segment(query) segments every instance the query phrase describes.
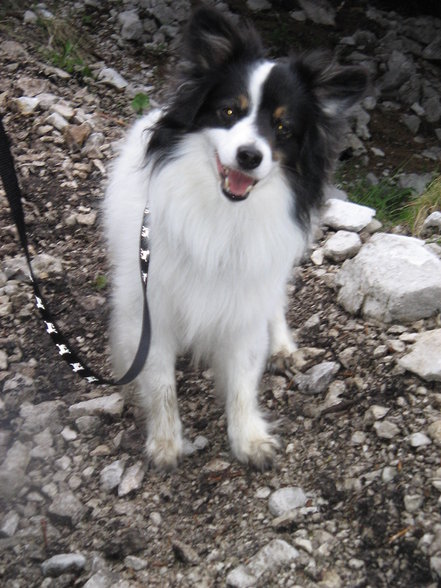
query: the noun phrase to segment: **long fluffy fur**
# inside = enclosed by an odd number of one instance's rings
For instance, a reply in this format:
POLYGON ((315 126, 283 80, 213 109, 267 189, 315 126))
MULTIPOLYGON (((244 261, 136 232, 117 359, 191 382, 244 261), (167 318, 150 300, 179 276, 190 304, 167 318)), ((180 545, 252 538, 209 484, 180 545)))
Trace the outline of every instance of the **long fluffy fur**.
POLYGON ((269 353, 290 354, 295 348, 285 318, 285 288, 292 269, 304 253, 310 214, 320 201, 322 188, 335 153, 335 140, 343 110, 355 101, 364 90, 365 76, 361 71, 321 62, 321 58, 291 59, 279 65, 265 60, 259 39, 249 24, 242 32, 217 13, 204 7, 195 12, 186 34, 177 92, 162 112, 157 110, 135 123, 114 166, 104 209, 108 242, 114 268, 112 336, 117 368, 123 370, 135 353, 140 330, 142 298, 138 259, 139 232, 145 205, 148 201, 151 213, 151 255, 148 296, 152 325, 151 352, 137 386, 147 414, 147 454, 158 467, 174 467, 182 452, 182 430, 177 403, 174 370, 176 355, 187 351, 213 365, 217 387, 225 396, 229 440, 235 457, 262 469, 271 464, 278 443, 258 406, 258 385, 269 353), (225 168, 238 167, 236 150, 245 144, 262 154, 262 163, 245 171, 256 182, 249 195, 234 203, 222 193, 216 156, 225 168), (291 97, 291 87, 299 88, 297 102, 289 105, 290 117, 306 119, 299 128, 277 140, 262 118, 264 101, 271 103, 284 92, 291 97), (231 85, 231 96, 247 94, 250 108, 233 123, 224 123, 217 104, 231 85))

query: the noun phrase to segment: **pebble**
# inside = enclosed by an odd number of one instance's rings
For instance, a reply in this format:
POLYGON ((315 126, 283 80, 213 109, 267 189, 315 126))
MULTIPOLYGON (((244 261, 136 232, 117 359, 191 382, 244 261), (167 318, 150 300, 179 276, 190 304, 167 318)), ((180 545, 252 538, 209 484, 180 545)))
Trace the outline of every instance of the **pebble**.
POLYGON ((426 434, 419 432, 418 432, 411 434, 409 437, 409 442, 411 446, 416 448, 419 447, 429 445, 432 443, 431 439, 425 435, 426 434))
POLYGON ((86 510, 85 508, 78 498, 70 491, 66 491, 56 495, 48 508, 48 514, 55 522, 72 527, 74 527, 81 521, 85 514, 86 510))
POLYGON ((128 468, 124 473, 118 488, 118 496, 121 497, 125 496, 141 488, 142 482, 144 478, 145 474, 144 464, 140 460, 133 465, 128 468))
POLYGON ((278 517, 286 513, 291 510, 304 506, 308 499, 301 487, 284 487, 272 493, 269 499, 268 506, 270 511, 273 516, 278 517))
POLYGON ((214 458, 202 467, 202 472, 217 473, 222 472, 226 470, 231 467, 231 463, 228 462, 219 458, 214 458))
POLYGON ((441 419, 430 424, 427 430, 428 434, 432 440, 432 441, 438 445, 441 445, 441 419))
POLYGON ((436 329, 421 334, 417 341, 414 345, 410 352, 398 360, 399 365, 407 370, 417 374, 426 381, 441 381, 441 329, 436 329))
POLYGON ((98 80, 102 82, 115 88, 120 91, 124 89, 128 86, 128 82, 126 81, 122 75, 112 68, 106 67, 101 70, 98 74, 98 80))
POLYGON ((111 492, 112 491, 119 486, 124 472, 124 464, 121 460, 117 460, 109 465, 103 468, 100 474, 100 481, 102 489, 107 492, 111 492))
POLYGON ((378 420, 382 419, 387 415, 390 410, 390 408, 378 405, 371 405, 367 410, 364 415, 364 420, 367 424, 371 424, 378 420))
POLYGON ((86 415, 90 416, 105 415, 120 417, 122 414, 124 407, 124 398, 120 393, 116 392, 108 396, 100 397, 80 402, 69 407, 69 412, 72 417, 76 419, 79 417, 86 415))
POLYGON ((15 441, 13 445, 9 449, 3 462, 0 468, 0 495, 7 499, 11 498, 18 493, 25 483, 26 479, 26 471, 31 457, 29 447, 19 441, 15 441))
POLYGON ((331 361, 327 362, 323 362, 311 368, 304 374, 299 374, 295 376, 294 381, 300 391, 307 394, 319 394, 325 391, 331 382, 334 376, 338 372, 340 365, 336 362, 331 361))
POLYGON ((48 124, 60 131, 64 131, 63 130, 68 124, 68 122, 58 113, 54 112, 48 116, 45 120, 46 124, 48 124))
POLYGON ((362 245, 361 239, 357 233, 343 230, 339 230, 335 234, 328 238, 324 245, 324 255, 328 258, 336 262, 341 262, 348 258, 352 257, 358 253, 362 245))
POLYGON ((75 553, 67 553, 65 554, 61 554, 55 555, 44 561, 41 565, 43 575, 47 577, 57 577, 66 573, 78 573, 82 571, 86 564, 86 559, 83 554, 75 553))
POLYGON ((22 96, 14 100, 14 103, 19 113, 25 116, 28 116, 34 113, 37 108, 39 104, 39 100, 37 98, 33 97, 22 96))
POLYGON ((130 555, 125 557, 124 562, 126 566, 127 567, 136 571, 139 571, 147 568, 148 564, 147 560, 134 556, 130 555))
POLYGON ((390 421, 385 420, 381 421, 375 422, 373 426, 375 430, 378 437, 382 439, 391 439, 401 432, 398 426, 390 421))
POLYGON ((321 219, 321 223, 336 230, 342 230, 359 232, 367 226, 375 216, 375 210, 369 207, 363 206, 350 202, 346 202, 339 199, 330 199, 324 205, 321 219))
POLYGON ((12 537, 15 533, 18 527, 20 519, 19 515, 16 511, 10 510, 3 518, 0 527, 0 537, 12 537))
POLYGON ((172 539, 172 547, 175 557, 180 561, 187 564, 193 565, 197 565, 200 561, 200 557, 194 549, 189 545, 180 540, 176 539, 172 539))
POLYGON ((422 495, 414 494, 412 495, 405 495, 403 500, 404 502, 405 510, 410 513, 414 513, 420 510, 424 501, 424 497, 422 495))
POLYGON ((255 586, 258 580, 264 573, 283 565, 286 565, 292 562, 299 556, 299 552, 291 545, 285 541, 280 539, 274 539, 261 549, 244 564, 239 565, 228 574, 226 580, 227 586, 234 588, 245 588, 255 586))

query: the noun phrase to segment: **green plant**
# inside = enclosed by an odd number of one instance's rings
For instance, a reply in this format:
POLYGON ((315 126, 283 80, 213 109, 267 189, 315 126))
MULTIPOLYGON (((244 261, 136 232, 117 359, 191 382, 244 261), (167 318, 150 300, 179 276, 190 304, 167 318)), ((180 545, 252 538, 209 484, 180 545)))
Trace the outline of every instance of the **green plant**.
POLYGON ((409 227, 414 235, 421 235, 423 224, 428 215, 436 211, 441 211, 441 175, 438 175, 426 188, 426 189, 419 197, 412 200, 406 205, 403 212, 405 213, 409 227))
POLYGON ((141 115, 142 115, 144 111, 148 108, 150 104, 150 100, 148 96, 144 93, 140 92, 135 95, 131 103, 131 106, 136 113, 136 114, 141 115))
POLYGON ((399 187, 393 177, 380 180, 378 184, 374 185, 369 184, 365 178, 354 183, 348 190, 350 199, 354 202, 374 208, 376 211, 376 216, 383 224, 390 225, 401 223, 407 221, 407 207, 414 193, 413 189, 399 187))
POLYGON ((92 74, 90 69, 83 60, 77 53, 75 49, 75 45, 68 39, 60 51, 53 51, 49 53, 50 61, 57 67, 71 74, 76 74, 82 77, 90 77, 92 74))
POLYGON ((93 285, 95 289, 99 291, 104 289, 107 287, 108 281, 106 276, 102 274, 98 274, 95 278, 93 285))

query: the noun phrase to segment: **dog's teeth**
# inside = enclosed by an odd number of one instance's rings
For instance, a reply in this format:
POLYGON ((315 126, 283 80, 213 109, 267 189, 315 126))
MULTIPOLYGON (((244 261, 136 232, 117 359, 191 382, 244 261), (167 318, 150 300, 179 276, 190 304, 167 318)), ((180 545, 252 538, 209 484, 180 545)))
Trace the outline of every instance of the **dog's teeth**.
POLYGON ((226 175, 224 185, 226 190, 229 190, 229 177, 227 176, 226 175))
POLYGON ((245 194, 248 195, 251 191, 253 187, 253 185, 249 185, 245 191, 245 194))

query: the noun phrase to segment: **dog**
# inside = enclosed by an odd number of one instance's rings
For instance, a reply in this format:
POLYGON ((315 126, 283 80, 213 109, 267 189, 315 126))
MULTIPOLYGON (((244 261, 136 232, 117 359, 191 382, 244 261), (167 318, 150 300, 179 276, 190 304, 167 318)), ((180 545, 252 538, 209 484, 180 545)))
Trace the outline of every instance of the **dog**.
POLYGON ((104 218, 113 271, 112 343, 118 371, 127 367, 134 355, 140 332, 143 298, 139 267, 139 236, 144 208, 149 205, 151 254, 147 291, 151 320, 151 344, 149 357, 136 383, 147 420, 146 454, 156 468, 175 468, 183 452, 183 436, 176 395, 175 364, 177 355, 191 352, 196 361, 207 362, 212 368, 217 389, 225 399, 228 436, 232 452, 239 461, 263 470, 271 466, 280 442, 258 404, 258 385, 270 355, 290 356, 296 348, 285 318, 286 285, 295 264, 300 262, 308 242, 312 216, 321 202, 323 191, 338 152, 338 142, 346 112, 365 94, 367 75, 362 69, 339 65, 319 52, 274 61, 266 58, 260 37, 250 23, 239 26, 214 9, 202 5, 194 11, 184 33, 173 93, 165 107, 147 114, 134 124, 115 163, 105 199, 104 218))

